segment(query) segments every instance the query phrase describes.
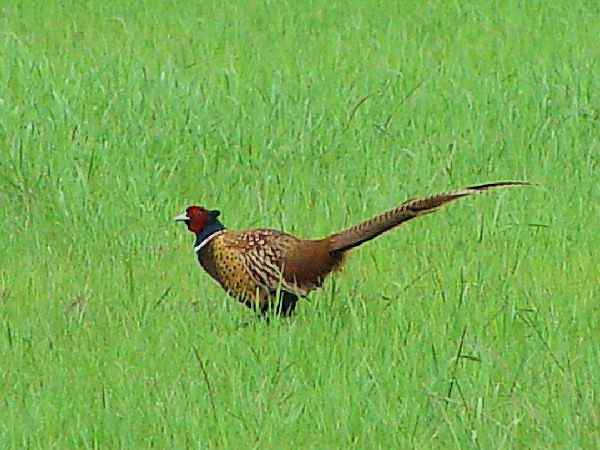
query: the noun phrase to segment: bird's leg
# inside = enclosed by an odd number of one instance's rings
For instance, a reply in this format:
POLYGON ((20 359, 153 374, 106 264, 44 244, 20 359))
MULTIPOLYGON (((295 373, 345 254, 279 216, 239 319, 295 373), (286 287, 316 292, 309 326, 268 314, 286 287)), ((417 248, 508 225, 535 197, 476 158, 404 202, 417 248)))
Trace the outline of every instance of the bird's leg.
POLYGON ((298 299, 297 295, 287 291, 281 290, 272 293, 272 298, 277 297, 279 298, 274 302, 266 301, 260 310, 261 316, 268 319, 271 315, 286 317, 290 317, 294 312, 298 299))
POLYGON ((298 300, 298 296, 294 294, 287 291, 281 291, 279 296, 279 300, 277 306, 277 314, 288 317, 292 315, 295 309, 298 300))

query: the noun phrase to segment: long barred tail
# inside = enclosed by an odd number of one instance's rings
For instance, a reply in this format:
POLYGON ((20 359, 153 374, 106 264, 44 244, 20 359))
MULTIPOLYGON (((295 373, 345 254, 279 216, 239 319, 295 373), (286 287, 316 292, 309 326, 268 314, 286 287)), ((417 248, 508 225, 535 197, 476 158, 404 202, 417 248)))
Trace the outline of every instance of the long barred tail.
POLYGON ((353 248, 376 237, 382 233, 416 217, 434 212, 438 207, 462 197, 486 191, 493 188, 509 186, 525 186, 532 185, 532 183, 517 181, 503 181, 477 185, 420 198, 408 200, 394 208, 333 235, 329 236, 331 253, 343 252, 353 248))

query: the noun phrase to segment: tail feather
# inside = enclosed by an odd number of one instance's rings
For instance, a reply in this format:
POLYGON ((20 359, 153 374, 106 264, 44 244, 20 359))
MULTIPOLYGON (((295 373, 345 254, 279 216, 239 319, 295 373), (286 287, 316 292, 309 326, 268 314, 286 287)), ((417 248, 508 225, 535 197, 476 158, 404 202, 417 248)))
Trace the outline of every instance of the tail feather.
POLYGON ((503 181, 471 186, 460 189, 409 200, 394 208, 364 221, 338 233, 329 236, 330 248, 331 253, 343 252, 353 248, 376 237, 382 233, 416 217, 434 212, 440 206, 465 196, 484 192, 493 188, 509 186, 523 186, 532 185, 532 183, 517 181, 503 181))

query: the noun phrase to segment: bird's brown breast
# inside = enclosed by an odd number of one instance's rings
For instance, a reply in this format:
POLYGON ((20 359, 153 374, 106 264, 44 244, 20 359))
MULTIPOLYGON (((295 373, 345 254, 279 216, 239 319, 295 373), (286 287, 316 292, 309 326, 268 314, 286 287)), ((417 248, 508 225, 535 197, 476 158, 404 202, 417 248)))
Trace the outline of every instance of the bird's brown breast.
POLYGON ((257 300, 263 301, 264 294, 257 283, 250 276, 238 254, 235 248, 228 245, 222 233, 209 241, 203 248, 198 251, 198 258, 200 263, 209 275, 219 283, 228 293, 242 302, 247 303, 252 303, 257 300))

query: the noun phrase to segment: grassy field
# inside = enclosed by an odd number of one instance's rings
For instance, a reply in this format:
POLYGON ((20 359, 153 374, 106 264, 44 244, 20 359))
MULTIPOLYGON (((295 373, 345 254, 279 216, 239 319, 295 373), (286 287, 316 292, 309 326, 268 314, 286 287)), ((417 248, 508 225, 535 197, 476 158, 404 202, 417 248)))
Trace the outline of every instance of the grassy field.
POLYGON ((0 10, 0 441, 3 448, 412 448, 598 448, 600 444, 600 14, 597 2, 298 1, 290 2, 252 1, 227 2, 155 1, 2 2, 0 10), (541 182, 541 187, 511 189, 461 201, 353 251, 343 272, 301 304, 295 318, 265 323, 230 298, 199 269, 192 251, 193 236, 171 219, 191 202, 222 210, 222 221, 230 228, 262 226, 284 229, 303 237, 321 237, 417 195, 503 178, 541 182))

